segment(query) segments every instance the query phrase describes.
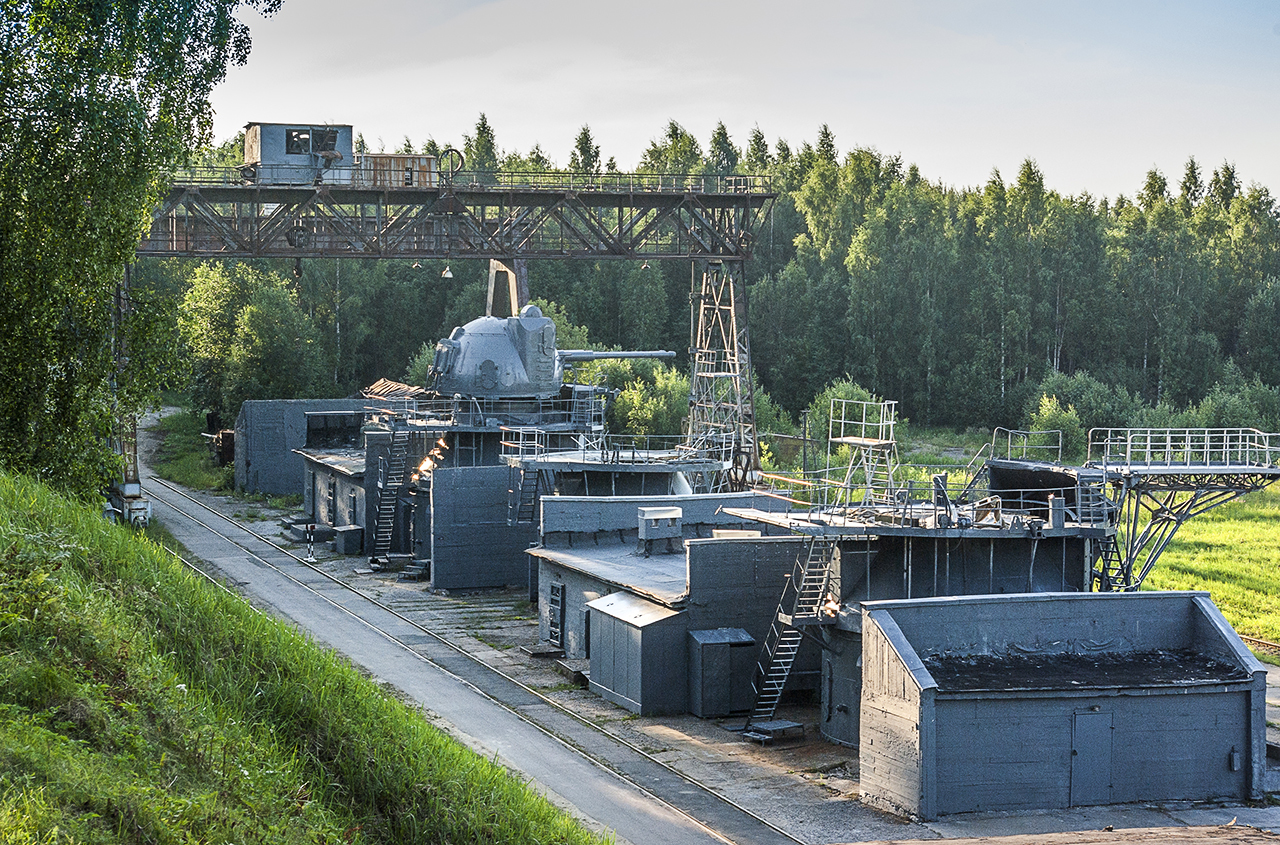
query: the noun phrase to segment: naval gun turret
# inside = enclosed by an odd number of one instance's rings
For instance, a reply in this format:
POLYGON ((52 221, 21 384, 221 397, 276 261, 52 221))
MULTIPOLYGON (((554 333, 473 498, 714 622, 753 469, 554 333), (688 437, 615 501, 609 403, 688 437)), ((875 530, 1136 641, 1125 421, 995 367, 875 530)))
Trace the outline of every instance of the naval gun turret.
POLYGON ((454 329, 450 336, 437 344, 433 363, 428 375, 426 387, 442 395, 498 399, 534 398, 547 399, 561 395, 565 364, 607 359, 634 358, 674 358, 672 351, 626 351, 560 350, 556 348, 555 325, 535 304, 523 306, 518 316, 504 318, 484 316, 454 329))

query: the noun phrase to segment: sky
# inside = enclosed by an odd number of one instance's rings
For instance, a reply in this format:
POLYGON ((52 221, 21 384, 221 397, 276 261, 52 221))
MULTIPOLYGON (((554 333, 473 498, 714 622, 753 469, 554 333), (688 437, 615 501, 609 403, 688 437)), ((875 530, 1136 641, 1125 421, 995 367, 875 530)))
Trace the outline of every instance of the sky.
POLYGON ((752 0, 646 0, 642 4, 589 0, 289 0, 269 19, 243 9, 255 44, 247 65, 232 68, 213 96, 216 139, 231 138, 247 121, 352 124, 373 149, 399 147, 406 135, 419 147, 429 138, 459 146, 485 112, 501 150, 526 152, 537 143, 555 164, 565 166, 579 129, 588 124, 603 156, 629 171, 673 118, 705 144, 721 120, 739 147, 757 125, 772 146, 781 137, 795 150, 827 123, 840 153, 865 146, 918 165, 925 179, 957 187, 982 186, 996 169, 1010 182, 1028 157, 1038 164, 1049 187, 1065 194, 1135 195, 1154 166, 1176 187, 1189 156, 1195 156, 1205 177, 1224 160, 1233 163, 1243 184, 1257 183, 1280 195, 1280 4, 1273 2, 1117 2, 793 0, 790 4, 752 0))

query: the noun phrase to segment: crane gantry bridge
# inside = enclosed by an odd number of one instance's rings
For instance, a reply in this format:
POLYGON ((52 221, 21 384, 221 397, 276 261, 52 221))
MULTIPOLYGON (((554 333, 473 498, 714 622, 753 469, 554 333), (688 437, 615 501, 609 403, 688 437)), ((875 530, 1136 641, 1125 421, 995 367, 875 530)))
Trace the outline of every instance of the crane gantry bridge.
MULTIPOLYGON (((403 179, 411 184, 362 183, 356 178, 334 183, 278 184, 234 168, 198 168, 177 172, 138 249, 139 256, 209 258, 489 259, 492 267, 510 268, 513 314, 529 298, 523 268, 526 259, 685 260, 703 266, 701 290, 692 294, 690 445, 715 443, 720 451, 729 442, 740 464, 758 465, 743 270, 759 228, 777 196, 766 177, 614 173, 592 174, 443 171, 428 180, 403 179)), ((729 483, 740 487, 746 474, 738 471, 729 483)))

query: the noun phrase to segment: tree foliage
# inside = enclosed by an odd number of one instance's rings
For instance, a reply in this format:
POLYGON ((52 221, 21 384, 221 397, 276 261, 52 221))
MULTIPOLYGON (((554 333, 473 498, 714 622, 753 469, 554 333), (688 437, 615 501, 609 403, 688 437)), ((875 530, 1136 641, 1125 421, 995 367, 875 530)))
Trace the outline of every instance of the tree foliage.
MULTIPOLYGON (((758 380, 757 419, 769 430, 785 432, 797 413, 809 409, 811 435, 824 438, 828 400, 834 395, 898 399, 901 416, 923 425, 1024 427, 1045 419, 1044 396, 1087 429, 1131 425, 1197 425, 1215 420, 1272 421, 1280 376, 1280 345, 1272 328, 1280 318, 1280 213, 1268 189, 1242 181, 1229 161, 1205 173, 1189 158, 1176 185, 1156 168, 1142 176, 1129 199, 1061 195, 1034 160, 1023 161, 1010 181, 995 170, 985 184, 964 190, 942 185, 902 158, 863 146, 839 151, 829 126, 821 126, 814 142, 767 141, 757 126, 739 151, 724 124, 717 124, 705 149, 674 119, 647 147, 638 169, 653 173, 761 173, 777 194, 767 225, 755 230, 747 271, 753 363, 758 380)), ((316 332, 313 344, 340 395, 415 362, 414 373, 428 365, 435 340, 483 312, 486 272, 482 262, 452 261, 453 280, 440 279, 443 263, 308 261, 295 301, 316 332)), ((530 263, 530 285, 560 328, 561 345, 583 345, 678 350, 674 372, 687 372, 690 285, 702 268, 691 263, 547 260, 530 263), (582 344, 564 326, 582 330, 582 344)), ((688 409, 674 399, 673 377, 650 362, 608 362, 591 371, 622 392, 609 417, 616 429, 675 432, 688 409)), ((468 142, 468 167, 489 156, 504 169, 552 169, 538 145, 527 153, 501 152, 483 114, 468 142)), ((570 154, 570 170, 592 172, 599 167, 599 147, 584 124, 570 154)))
POLYGON ((38 2, 7 1, 0 24, 0 326, 0 354, 5 362, 5 377, 0 384, 0 462, 10 470, 36 472, 65 489, 90 492, 109 474, 112 462, 100 439, 111 428, 116 402, 125 413, 140 408, 155 395, 162 371, 145 351, 145 324, 125 310, 123 333, 140 345, 138 357, 128 358, 112 350, 113 293, 135 248, 166 167, 185 156, 207 136, 211 121, 208 92, 222 79, 228 62, 244 63, 250 46, 247 28, 232 15, 243 4, 274 12, 279 0, 188 0, 182 3, 136 0, 126 3, 45 0, 38 2))
POLYGON ((320 336, 311 317, 299 308, 297 295, 289 289, 283 277, 239 262, 228 266, 208 262, 196 268, 181 311, 180 328, 190 354, 192 399, 197 407, 218 412, 226 423, 234 422, 244 399, 311 398, 333 391, 320 336))
POLYGON ((599 174, 601 169, 600 148, 594 140, 588 125, 584 124, 576 137, 573 149, 570 154, 569 167, 570 171, 591 174, 599 174))
POLYGON ((488 121, 486 115, 482 112, 479 117, 473 134, 464 134, 463 152, 465 160, 465 166, 470 170, 481 172, 492 172, 498 169, 499 156, 494 131, 488 121))
POLYGON ((674 119, 669 121, 664 133, 658 138, 651 141, 644 153, 638 169, 642 172, 657 173, 694 174, 703 172, 704 168, 701 147, 696 138, 674 119))

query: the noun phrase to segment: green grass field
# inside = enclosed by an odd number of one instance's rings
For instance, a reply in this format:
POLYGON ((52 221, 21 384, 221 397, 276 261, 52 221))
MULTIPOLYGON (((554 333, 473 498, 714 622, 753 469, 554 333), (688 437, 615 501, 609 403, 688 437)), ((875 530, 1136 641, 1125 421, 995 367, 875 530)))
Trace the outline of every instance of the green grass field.
POLYGON ((1145 582, 1145 589, 1207 590, 1228 620, 1241 633, 1280 643, 1280 493, 1269 490, 1253 494, 1215 509, 1184 524, 1145 582))
POLYGON ((497 763, 475 755, 327 650, 194 574, 148 539, 102 520, 98 509, 67 501, 34 482, 0 473, 0 843, 307 843, 586 843, 598 840, 497 763))

